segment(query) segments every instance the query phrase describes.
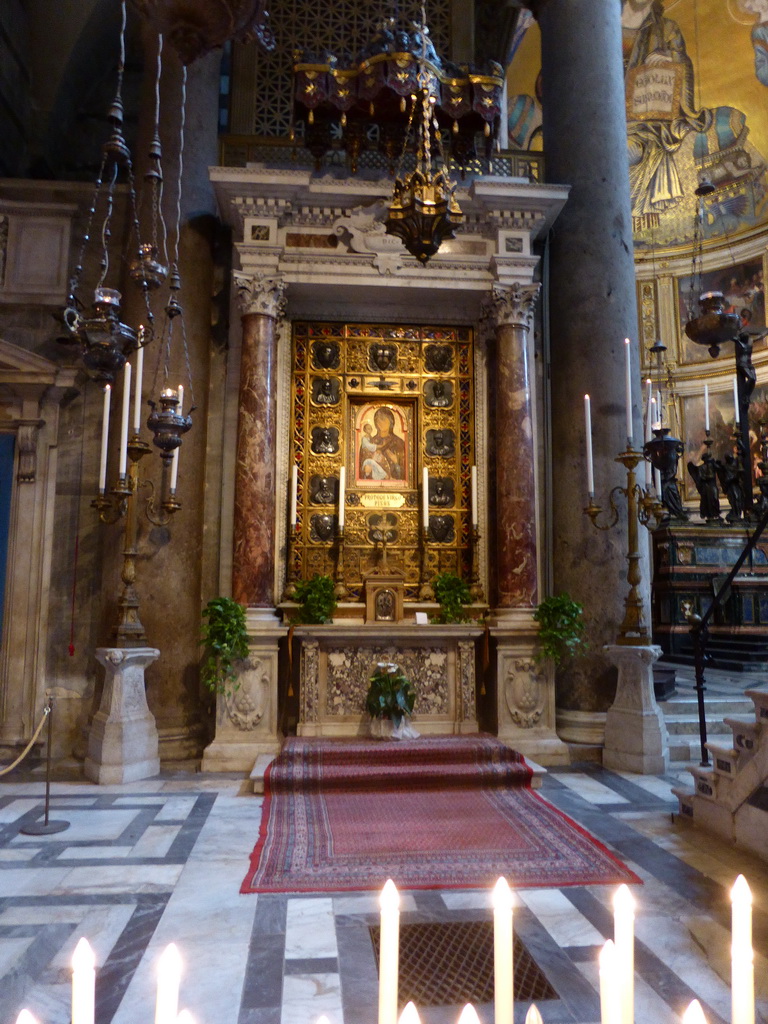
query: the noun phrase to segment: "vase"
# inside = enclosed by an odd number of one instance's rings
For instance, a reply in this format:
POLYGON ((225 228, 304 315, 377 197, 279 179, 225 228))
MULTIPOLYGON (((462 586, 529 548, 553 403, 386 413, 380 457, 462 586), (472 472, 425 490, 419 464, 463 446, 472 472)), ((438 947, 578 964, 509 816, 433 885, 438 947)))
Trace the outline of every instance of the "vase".
POLYGON ((370 734, 372 738, 383 739, 393 739, 394 724, 391 718, 386 717, 384 718, 372 718, 370 722, 370 734))

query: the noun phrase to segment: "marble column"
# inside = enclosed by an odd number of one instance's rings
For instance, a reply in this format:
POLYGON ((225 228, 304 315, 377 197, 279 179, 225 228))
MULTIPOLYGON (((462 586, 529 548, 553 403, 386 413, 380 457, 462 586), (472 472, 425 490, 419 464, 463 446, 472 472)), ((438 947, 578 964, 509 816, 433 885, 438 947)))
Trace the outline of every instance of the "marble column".
POLYGON ((253 276, 237 273, 235 277, 242 316, 242 345, 237 449, 235 479, 232 594, 235 600, 249 607, 269 610, 275 607, 276 455, 277 351, 277 322, 284 315, 286 285, 279 277, 257 274, 253 276))
POLYGON ((535 473, 535 449, 528 341, 539 285, 521 286, 516 284, 508 288, 495 285, 492 295, 486 302, 485 315, 495 326, 495 413, 496 505, 495 528, 496 589, 495 606, 501 616, 509 608, 530 608, 536 605, 538 598, 535 473))
MULTIPOLYGON (((592 716, 606 711, 614 696, 617 672, 602 652, 603 645, 615 642, 626 596, 626 516, 611 531, 597 532, 582 511, 587 500, 584 448, 583 395, 592 396, 596 498, 605 505, 611 488, 626 484, 626 472, 614 459, 626 446, 623 362, 625 336, 632 340, 634 444, 642 445, 638 331, 627 149, 621 25, 621 0, 530 0, 541 29, 544 145, 547 181, 571 186, 570 195, 550 239, 551 407, 552 412, 553 562, 555 593, 566 592, 584 604, 591 651, 558 673, 558 707, 592 716)), ((644 552, 642 598, 648 608, 649 564, 644 552)))

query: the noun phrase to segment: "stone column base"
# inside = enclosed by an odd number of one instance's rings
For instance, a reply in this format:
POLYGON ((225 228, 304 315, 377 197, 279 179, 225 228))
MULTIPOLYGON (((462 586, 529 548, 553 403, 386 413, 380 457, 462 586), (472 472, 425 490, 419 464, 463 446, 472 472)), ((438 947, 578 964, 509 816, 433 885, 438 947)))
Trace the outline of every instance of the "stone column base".
POLYGON ((88 740, 88 751, 84 766, 85 776, 91 780, 104 785, 132 782, 155 776, 159 773, 158 735, 154 718, 147 705, 144 678, 145 669, 160 656, 160 650, 144 647, 140 648, 100 648, 95 651, 96 658, 104 666, 106 674, 104 689, 99 710, 94 717, 88 740))
POLYGON ((539 663, 535 659, 537 625, 533 619, 533 609, 506 609, 494 617, 497 624, 491 627, 491 634, 497 643, 495 660, 498 738, 522 754, 545 766, 570 764, 569 748, 558 736, 555 730, 555 694, 553 666, 549 663, 539 663))
POLYGON ((227 684, 227 693, 217 695, 216 732, 213 742, 204 750, 201 768, 204 772, 240 771, 251 772, 258 757, 264 754, 274 755, 279 751, 282 740, 277 727, 278 681, 278 641, 288 630, 255 624, 249 614, 248 623, 250 653, 248 658, 236 665, 237 681, 227 684))
POLYGON ((661 774, 669 769, 668 737, 663 715, 654 696, 652 665, 662 654, 659 646, 606 645, 603 650, 609 660, 618 667, 618 683, 615 701, 606 714, 605 739, 602 764, 607 768, 646 774, 661 774))

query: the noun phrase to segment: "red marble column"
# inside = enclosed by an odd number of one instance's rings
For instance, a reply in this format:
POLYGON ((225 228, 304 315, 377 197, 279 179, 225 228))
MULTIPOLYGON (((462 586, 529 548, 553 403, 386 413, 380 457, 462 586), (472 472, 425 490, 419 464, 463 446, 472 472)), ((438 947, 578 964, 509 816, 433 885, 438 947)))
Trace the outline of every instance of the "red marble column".
POLYGON ((538 603, 535 478, 534 473, 535 445, 528 348, 528 333, 539 288, 537 284, 529 286, 495 287, 485 309, 495 323, 496 351, 495 357, 496 391, 495 413, 496 503, 495 541, 497 590, 496 605, 499 609, 532 607, 538 603))
POLYGON ((233 578, 233 598, 248 607, 274 608, 276 493, 275 481, 276 467, 277 323, 283 314, 285 305, 285 284, 280 278, 237 274, 236 279, 242 315, 242 344, 234 505, 233 578))

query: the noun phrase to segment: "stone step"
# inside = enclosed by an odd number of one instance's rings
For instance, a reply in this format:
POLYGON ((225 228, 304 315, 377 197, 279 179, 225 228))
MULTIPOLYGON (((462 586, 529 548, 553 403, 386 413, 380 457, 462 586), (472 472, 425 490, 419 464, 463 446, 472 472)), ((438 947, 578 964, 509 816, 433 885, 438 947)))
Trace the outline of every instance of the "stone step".
MULTIPOLYGON (((684 715, 665 716, 665 722, 669 736, 694 734, 698 734, 699 728, 698 715, 692 713, 684 715)), ((707 732, 715 732, 730 735, 729 727, 726 718, 731 719, 737 717, 731 714, 718 716, 707 714, 707 732)))
MULTIPOLYGON (((669 734, 669 754, 671 762, 699 762, 701 758, 701 747, 697 730, 696 734, 669 734)), ((719 734, 708 734, 707 741, 727 748, 732 742, 732 734, 719 734)))

